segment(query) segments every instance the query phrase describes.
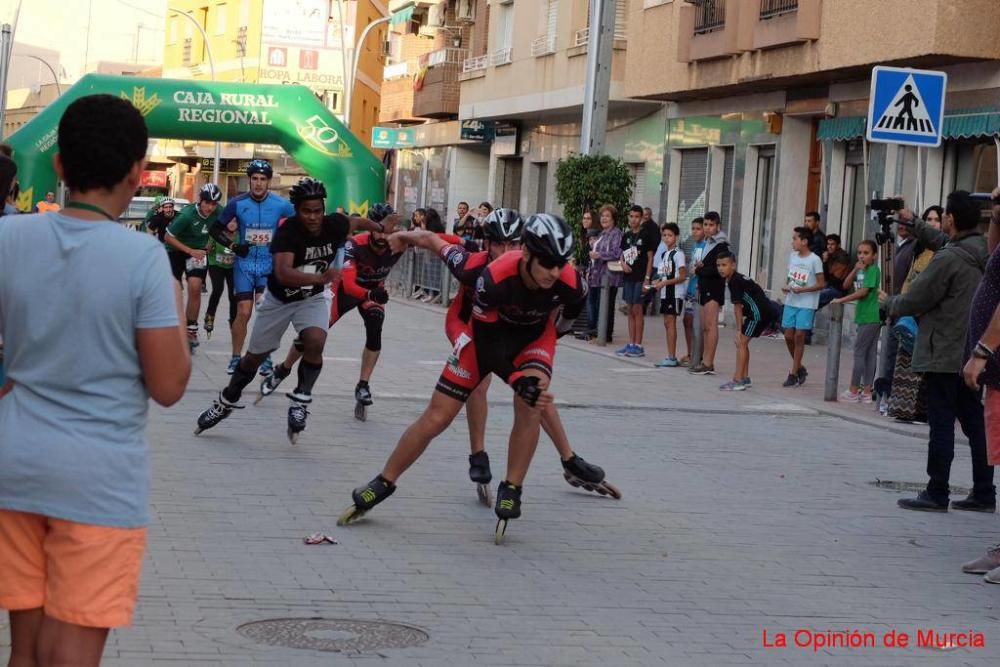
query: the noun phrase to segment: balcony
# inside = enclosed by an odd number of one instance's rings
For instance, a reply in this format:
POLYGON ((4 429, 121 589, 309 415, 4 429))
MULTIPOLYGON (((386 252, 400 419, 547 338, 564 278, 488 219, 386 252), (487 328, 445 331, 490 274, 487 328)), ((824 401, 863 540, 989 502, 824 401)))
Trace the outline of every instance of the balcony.
POLYGON ((538 36, 532 41, 531 52, 532 57, 537 57, 554 54, 556 50, 556 40, 554 34, 550 35, 547 34, 538 36))
POLYGON ((408 78, 411 74, 409 64, 406 60, 402 62, 385 66, 383 73, 383 80, 388 81, 401 78, 408 78))
POLYGON ((701 35, 724 29, 726 24, 726 0, 704 0, 695 6, 695 16, 694 33, 701 35))
POLYGON ((459 98, 459 76, 463 71, 467 53, 466 49, 446 48, 426 54, 420 60, 421 69, 426 66, 422 77, 415 86, 413 98, 413 114, 422 118, 457 118, 459 98))
POLYGON ((759 18, 762 20, 770 19, 790 12, 794 12, 798 10, 798 0, 761 0, 760 7, 759 18))
POLYGON ((496 49, 490 56, 490 65, 494 66, 498 66, 510 64, 512 61, 512 47, 505 47, 507 48, 496 49))
POLYGON ((382 81, 379 119, 379 123, 401 122, 405 123, 422 121, 422 119, 414 113, 414 88, 412 76, 382 81))

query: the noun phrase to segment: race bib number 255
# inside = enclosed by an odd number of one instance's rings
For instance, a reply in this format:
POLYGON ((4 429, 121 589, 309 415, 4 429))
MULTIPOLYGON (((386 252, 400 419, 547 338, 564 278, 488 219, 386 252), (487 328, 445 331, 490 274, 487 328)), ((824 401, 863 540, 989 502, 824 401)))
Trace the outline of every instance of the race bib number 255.
POLYGON ((246 237, 247 243, 256 246, 265 246, 270 245, 273 234, 272 230, 268 229, 249 229, 246 233, 246 237))

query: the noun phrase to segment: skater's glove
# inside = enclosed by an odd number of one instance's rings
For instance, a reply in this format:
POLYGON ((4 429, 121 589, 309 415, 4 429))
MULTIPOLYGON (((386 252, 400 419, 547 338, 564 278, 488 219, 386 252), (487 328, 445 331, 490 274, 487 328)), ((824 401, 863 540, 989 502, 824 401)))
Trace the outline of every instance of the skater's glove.
POLYGON ((233 244, 231 250, 239 257, 244 258, 248 256, 250 252, 250 244, 244 243, 233 244))
POLYGON ((379 304, 386 304, 389 299, 389 294, 384 288, 375 288, 368 291, 368 299, 379 304))
POLYGON ((530 376, 522 376, 513 382, 512 387, 517 395, 530 406, 534 408, 542 393, 542 389, 539 385, 539 378, 530 376))

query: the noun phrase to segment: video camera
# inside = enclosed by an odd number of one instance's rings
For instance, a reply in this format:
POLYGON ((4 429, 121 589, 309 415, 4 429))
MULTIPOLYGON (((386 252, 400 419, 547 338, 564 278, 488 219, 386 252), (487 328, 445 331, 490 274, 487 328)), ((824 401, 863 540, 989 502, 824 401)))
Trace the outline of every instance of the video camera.
POLYGON ((891 226, 892 222, 897 222, 896 213, 905 207, 905 201, 901 198, 888 198, 884 199, 874 198, 870 202, 870 210, 876 213, 880 230, 876 235, 876 240, 879 245, 883 245, 892 241, 893 237, 891 226))
POLYGON ((870 209, 879 213, 893 213, 903 209, 905 205, 903 198, 889 198, 887 199, 872 199, 870 203, 870 209))

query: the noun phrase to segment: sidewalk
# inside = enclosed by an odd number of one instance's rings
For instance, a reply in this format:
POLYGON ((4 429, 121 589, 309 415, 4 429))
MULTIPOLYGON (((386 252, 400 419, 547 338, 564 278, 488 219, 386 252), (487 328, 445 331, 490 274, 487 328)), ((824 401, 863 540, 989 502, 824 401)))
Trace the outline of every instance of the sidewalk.
MULTIPOLYGON (((783 339, 759 338, 752 342, 750 348, 750 374, 754 386, 745 393, 772 398, 783 403, 791 403, 860 424, 869 425, 903 435, 923 439, 927 438, 927 426, 900 422, 880 416, 874 404, 854 404, 823 400, 826 374, 827 346, 820 344, 809 345, 804 349, 803 364, 810 372, 806 384, 795 388, 785 388, 781 386, 790 369, 791 360, 783 339)), ((627 323, 624 315, 616 309, 614 342, 603 347, 594 342, 587 343, 567 336, 560 342, 637 366, 649 367, 666 355, 666 340, 662 319, 660 315, 646 317, 643 344, 646 356, 642 358, 617 357, 614 352, 627 342, 627 323)), ((730 327, 719 326, 719 342, 715 363, 717 374, 713 376, 691 376, 685 368, 659 369, 663 374, 671 379, 682 378, 684 383, 721 385, 732 377, 735 360, 734 330, 730 327)), ((838 394, 848 387, 853 363, 853 349, 845 345, 841 351, 838 394)), ((677 357, 681 358, 686 351, 682 327, 678 326, 677 357)))

